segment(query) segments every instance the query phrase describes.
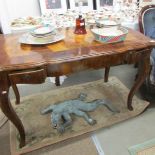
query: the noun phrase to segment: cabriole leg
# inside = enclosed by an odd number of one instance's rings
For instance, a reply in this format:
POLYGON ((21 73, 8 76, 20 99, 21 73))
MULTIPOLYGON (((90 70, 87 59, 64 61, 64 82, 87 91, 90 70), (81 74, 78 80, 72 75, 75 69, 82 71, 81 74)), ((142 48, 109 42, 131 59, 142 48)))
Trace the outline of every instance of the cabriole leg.
POLYGON ((19 147, 23 147, 25 144, 25 133, 23 125, 21 121, 14 110, 10 102, 9 95, 9 86, 10 86, 8 81, 7 78, 7 74, 3 73, 0 73, 0 106, 2 111, 9 120, 14 124, 18 131, 20 136, 20 142, 19 147))
POLYGON ((139 63, 138 76, 136 79, 136 80, 129 93, 127 101, 127 106, 130 111, 134 110, 133 109, 132 104, 132 99, 135 93, 143 83, 148 75, 149 75, 150 69, 150 63, 149 52, 147 53, 146 51, 147 55, 146 54, 142 54, 142 58, 139 63))

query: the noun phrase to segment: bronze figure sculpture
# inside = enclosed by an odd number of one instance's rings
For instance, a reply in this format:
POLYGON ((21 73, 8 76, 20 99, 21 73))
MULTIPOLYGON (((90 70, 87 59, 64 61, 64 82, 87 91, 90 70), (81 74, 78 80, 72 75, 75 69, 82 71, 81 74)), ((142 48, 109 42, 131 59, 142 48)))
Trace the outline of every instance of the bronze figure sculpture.
POLYGON ((48 107, 42 110, 41 109, 41 114, 46 114, 51 112, 51 120, 53 128, 56 128, 59 133, 63 133, 64 132, 66 127, 70 126, 72 123, 72 119, 70 115, 73 114, 74 114, 77 116, 83 117, 86 121, 88 124, 93 125, 97 122, 93 119, 85 112, 94 111, 98 106, 102 105, 106 106, 109 110, 115 113, 116 113, 120 112, 111 104, 109 100, 101 99, 97 99, 93 101, 89 102, 84 102, 84 101, 87 96, 87 94, 81 93, 78 98, 70 100, 65 101, 58 104, 48 106, 48 107))

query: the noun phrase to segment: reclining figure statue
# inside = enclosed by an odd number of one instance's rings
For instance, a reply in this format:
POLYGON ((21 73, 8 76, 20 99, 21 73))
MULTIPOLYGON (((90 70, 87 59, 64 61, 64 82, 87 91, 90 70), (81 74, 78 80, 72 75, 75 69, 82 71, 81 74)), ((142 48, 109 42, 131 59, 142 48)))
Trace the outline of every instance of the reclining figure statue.
POLYGON ((110 101, 103 99, 97 99, 93 101, 89 102, 84 102, 84 101, 87 96, 87 94, 81 93, 77 99, 68 100, 60 103, 59 104, 51 105, 46 108, 42 110, 41 109, 41 114, 46 114, 51 112, 51 120, 53 128, 56 128, 59 133, 63 133, 64 132, 66 127, 70 126, 72 123, 72 119, 70 115, 73 114, 84 118, 88 124, 93 125, 97 122, 93 119, 85 112, 94 111, 98 106, 102 105, 106 106, 109 110, 115 113, 116 113, 120 112, 110 103, 110 101))

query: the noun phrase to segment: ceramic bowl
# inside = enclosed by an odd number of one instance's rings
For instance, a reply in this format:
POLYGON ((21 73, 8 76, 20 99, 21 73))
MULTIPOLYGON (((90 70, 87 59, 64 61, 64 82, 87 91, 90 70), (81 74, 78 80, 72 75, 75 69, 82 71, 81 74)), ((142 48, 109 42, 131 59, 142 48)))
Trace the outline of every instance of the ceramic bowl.
POLYGON ((111 43, 124 41, 128 33, 128 30, 126 28, 120 27, 108 27, 106 28, 95 28, 91 30, 94 36, 96 41, 98 41, 102 43, 111 43))

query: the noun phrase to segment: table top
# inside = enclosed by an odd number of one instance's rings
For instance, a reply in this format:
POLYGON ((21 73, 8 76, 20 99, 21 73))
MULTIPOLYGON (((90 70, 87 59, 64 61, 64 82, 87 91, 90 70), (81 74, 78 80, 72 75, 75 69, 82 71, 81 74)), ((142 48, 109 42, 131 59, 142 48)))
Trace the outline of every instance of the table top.
POLYGON ((127 52, 134 51, 147 48, 151 46, 150 39, 146 37, 142 34, 139 32, 129 29, 129 32, 125 41, 117 43, 107 44, 100 43, 96 41, 93 35, 90 30, 91 29, 87 29, 87 34, 85 35, 76 35, 73 33, 75 29, 71 28, 67 28, 69 29, 64 29, 58 30, 65 35, 65 39, 56 43, 45 45, 32 45, 20 44, 18 40, 19 40, 19 38, 22 34, 0 35, 0 71, 19 69, 25 67, 39 66, 41 65, 51 63, 49 64, 54 64, 81 59, 85 59, 88 57, 94 57, 100 55, 106 55, 117 54, 127 52))

